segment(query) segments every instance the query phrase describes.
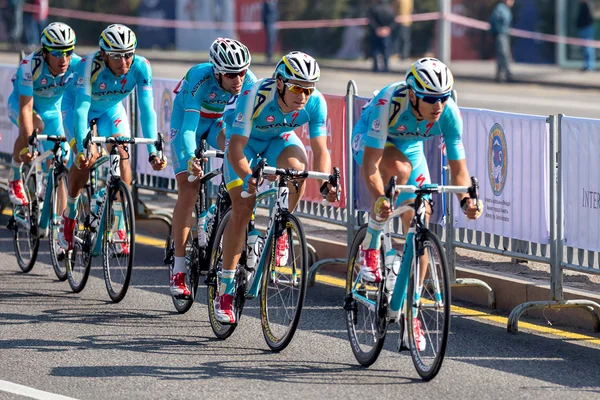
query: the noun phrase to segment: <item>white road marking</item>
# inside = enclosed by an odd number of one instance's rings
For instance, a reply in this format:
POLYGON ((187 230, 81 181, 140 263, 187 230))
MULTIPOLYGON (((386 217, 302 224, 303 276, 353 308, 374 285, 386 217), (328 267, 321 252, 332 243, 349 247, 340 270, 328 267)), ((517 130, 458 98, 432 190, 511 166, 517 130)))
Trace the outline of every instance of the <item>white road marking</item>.
POLYGON ((6 381, 0 379, 0 391, 6 392, 28 397, 35 399, 52 400, 77 400, 73 398, 36 389, 6 381))

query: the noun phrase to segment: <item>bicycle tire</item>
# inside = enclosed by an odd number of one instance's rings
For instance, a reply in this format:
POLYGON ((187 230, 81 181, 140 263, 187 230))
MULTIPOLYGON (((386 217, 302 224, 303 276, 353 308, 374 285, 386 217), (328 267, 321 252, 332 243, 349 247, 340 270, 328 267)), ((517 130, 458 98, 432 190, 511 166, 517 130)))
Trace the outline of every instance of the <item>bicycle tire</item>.
POLYGON ((270 349, 275 352, 281 351, 289 345, 297 329, 301 315, 307 288, 308 268, 308 252, 305 235, 301 224, 297 217, 291 214, 287 214, 282 217, 281 223, 287 235, 288 243, 288 259, 285 266, 281 267, 275 266, 275 256, 278 239, 277 234, 272 236, 264 251, 268 252, 265 258, 261 287, 261 324, 265 340, 270 349), (287 297, 294 304, 293 315, 283 303, 287 297), (295 240, 298 244, 298 249, 294 244, 295 240), (280 307, 277 300, 280 300, 282 305, 280 307), (300 256, 299 261, 294 255, 300 256), (291 259, 293 264, 288 265, 291 259), (283 329, 278 329, 280 325, 283 329), (293 237, 294 233, 297 237, 293 237))
POLYGON ((220 272, 222 263, 222 240, 225 228, 231 217, 231 209, 228 209, 223 215, 217 229, 214 240, 210 247, 210 267, 207 278, 207 300, 209 320, 212 330, 217 338, 223 340, 231 336, 238 324, 222 324, 216 320, 214 306, 214 302, 219 284, 218 279, 218 273, 220 272))
MULTIPOLYGON (((428 270, 424 280, 423 289, 417 305, 414 300, 415 296, 414 271, 412 271, 407 291, 407 299, 412 306, 407 306, 407 320, 410 351, 414 366, 423 380, 428 381, 434 378, 438 373, 442 365, 447 346, 449 333, 451 300, 450 285, 450 276, 443 246, 437 236, 428 231, 423 234, 422 239, 429 256, 428 270), (426 339, 426 346, 424 350, 419 350, 415 341, 414 328, 415 318, 419 319, 426 339), (438 319, 442 316, 442 326, 429 330, 433 325, 434 320, 438 319), (436 294, 436 280, 442 293, 436 294), (431 263, 433 253, 438 258, 437 262, 431 263), (432 273, 432 263, 435 269, 437 280, 432 273), (433 355, 429 358, 426 352, 433 351, 433 355), (436 299, 438 295, 442 300, 441 305, 436 299), (427 365, 426 360, 432 361, 427 365), (439 307, 443 307, 440 313, 439 307)), ((414 264, 419 265, 419 261, 414 264)))
POLYGON ((119 180, 116 187, 110 185, 107 189, 107 205, 105 213, 105 224, 102 245, 104 280, 109 297, 115 303, 122 301, 128 290, 130 282, 135 254, 135 226, 134 209, 132 197, 128 187, 123 181, 119 180), (125 238, 118 237, 119 226, 117 226, 117 232, 113 232, 113 223, 117 223, 114 213, 117 200, 118 193, 120 199, 125 238), (120 262, 124 258, 124 262, 120 262), (114 193, 116 188, 117 193, 114 193))
POLYGON ((73 236, 81 239, 81 245, 74 242, 73 248, 68 254, 65 261, 67 272, 68 283, 74 293, 79 293, 84 289, 90 274, 92 255, 91 231, 89 226, 90 218, 90 190, 89 186, 85 186, 82 190, 77 205, 77 214, 73 236))
POLYGON ((49 230, 48 238, 50 251, 51 260, 54 272, 60 282, 68 279, 68 275, 66 263, 66 258, 63 252, 62 260, 60 260, 56 250, 56 246, 58 242, 58 237, 59 223, 55 218, 61 218, 56 208, 57 202, 56 200, 57 196, 57 191, 60 186, 61 181, 64 181, 65 185, 65 190, 67 190, 67 184, 65 176, 59 175, 58 182, 54 182, 54 176, 52 176, 52 185, 46 190, 53 190, 50 196, 49 211, 49 222, 48 226, 49 230))
MULTIPOLYGON (((26 206, 13 206, 13 219, 17 212, 23 212, 22 217, 27 220, 30 225, 29 230, 21 226, 16 222, 14 223, 13 238, 14 249, 19 267, 23 273, 27 273, 32 270, 36 262, 40 244, 38 224, 39 214, 39 205, 38 198, 35 192, 37 183, 35 174, 31 174, 24 183, 25 196, 29 199, 29 204, 26 206), (29 252, 29 257, 25 254, 29 252), (28 248, 27 252, 24 247, 28 248)), ((25 163, 22 170, 22 176, 27 176, 31 167, 25 163)))
MULTIPOLYGON (((365 223, 357 232, 352 243, 348 261, 346 284, 346 294, 344 308, 346 312, 346 323, 349 340, 354 356, 361 366, 368 367, 374 363, 380 355, 385 341, 387 329, 387 306, 380 310, 371 311, 363 304, 355 300, 351 294, 360 271, 360 247, 366 235, 368 227, 365 223), (362 314, 360 306, 367 310, 362 329, 360 325, 363 318, 359 318, 362 314), (373 334, 372 325, 378 327, 379 332, 373 334), (365 343, 360 345, 363 338, 365 343), (384 315, 380 315, 383 311, 384 315)), ((363 283, 360 289, 360 294, 379 305, 384 292, 384 279, 378 284, 371 284, 367 286, 363 283)), ((379 258, 384 261, 384 256, 379 258)))

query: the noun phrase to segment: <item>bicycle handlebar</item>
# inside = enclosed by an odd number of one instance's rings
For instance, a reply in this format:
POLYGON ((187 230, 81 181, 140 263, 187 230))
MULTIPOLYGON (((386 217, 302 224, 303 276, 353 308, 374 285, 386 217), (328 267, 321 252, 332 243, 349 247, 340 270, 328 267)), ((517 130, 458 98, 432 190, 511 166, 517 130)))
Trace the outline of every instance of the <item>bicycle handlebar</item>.
MULTIPOLYGON (((224 152, 220 150, 208 150, 196 149, 195 153, 195 157, 200 160, 202 160, 205 158, 219 158, 223 159, 224 157, 224 152)), ((190 174, 188 177, 188 182, 193 182, 200 178, 200 176, 192 175, 190 174)))
MULTIPOLYGON (((340 194, 339 185, 340 177, 340 173, 339 168, 335 167, 332 175, 324 172, 312 171, 300 171, 290 168, 276 168, 267 166, 266 158, 262 158, 257 165, 253 168, 252 177, 256 179, 259 185, 264 175, 274 175, 293 180, 298 179, 303 179, 307 178, 312 179, 326 180, 330 184, 338 189, 337 195, 337 199, 339 202, 340 194)), ((246 191, 242 191, 241 196, 243 198, 248 198, 254 195, 249 193, 246 191)), ((331 203, 324 199, 320 204, 328 205, 331 203)))

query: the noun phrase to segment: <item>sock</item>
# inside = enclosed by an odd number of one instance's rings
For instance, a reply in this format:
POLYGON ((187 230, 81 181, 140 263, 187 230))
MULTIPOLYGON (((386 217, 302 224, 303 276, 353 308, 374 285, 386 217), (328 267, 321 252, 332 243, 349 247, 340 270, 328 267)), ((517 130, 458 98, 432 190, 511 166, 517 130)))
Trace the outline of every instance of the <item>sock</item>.
POLYGON ((371 218, 369 220, 367 233, 363 241, 362 245, 363 249, 376 249, 376 250, 380 249, 381 243, 380 239, 382 230, 385 225, 385 222, 383 223, 378 222, 371 218))
POLYGON ((223 270, 221 277, 221 284, 219 294, 220 295, 228 294, 233 295, 234 291, 234 282, 235 270, 223 270))
POLYGON ((179 257, 175 256, 174 259, 174 264, 173 275, 174 275, 181 272, 182 273, 187 273, 187 270, 185 257, 179 257))
POLYGON ((67 200, 66 217, 72 219, 76 218, 77 212, 77 205, 79 197, 80 196, 75 196, 77 197, 73 198, 68 195, 67 196, 67 200))
POLYGON ((11 168, 9 172, 9 182, 15 181, 21 179, 21 173, 22 163, 18 163, 13 160, 12 159, 11 168))
POLYGON ((114 214, 116 221, 117 230, 125 230, 125 221, 123 217, 122 204, 123 203, 119 202, 115 201, 113 205, 114 214))

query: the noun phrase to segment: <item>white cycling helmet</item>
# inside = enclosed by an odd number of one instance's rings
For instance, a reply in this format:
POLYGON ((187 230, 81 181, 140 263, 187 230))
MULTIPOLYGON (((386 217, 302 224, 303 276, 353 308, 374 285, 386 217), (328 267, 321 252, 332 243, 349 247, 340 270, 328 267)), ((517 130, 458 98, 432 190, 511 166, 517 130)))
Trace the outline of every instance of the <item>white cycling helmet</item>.
POLYGON ((131 29, 124 25, 120 24, 111 24, 100 34, 99 44, 100 48, 107 52, 116 51, 131 51, 136 49, 137 45, 137 39, 135 34, 131 29))
POLYGON ((281 76, 286 80, 295 80, 310 83, 315 83, 319 81, 320 77, 320 69, 316 60, 312 57, 302 52, 297 51, 293 51, 282 57, 276 67, 275 74, 276 77, 281 76))
POLYGON ((433 58, 421 58, 413 63, 407 72, 405 79, 408 87, 420 94, 425 95, 430 95, 439 96, 449 94, 452 90, 454 81, 452 73, 446 65, 437 59, 433 58))
POLYGON ((76 38, 75 33, 70 26, 61 22, 53 22, 44 29, 41 35, 41 42, 43 46, 51 48, 66 48, 73 47, 76 42, 76 38))
POLYGON ((210 45, 209 56, 209 60, 212 64, 214 69, 217 73, 237 73, 248 69, 251 61, 251 56, 247 47, 237 40, 226 38, 218 38, 210 45))

